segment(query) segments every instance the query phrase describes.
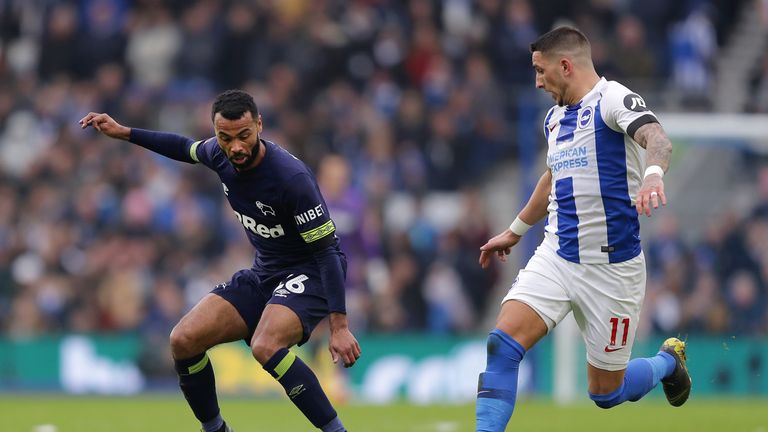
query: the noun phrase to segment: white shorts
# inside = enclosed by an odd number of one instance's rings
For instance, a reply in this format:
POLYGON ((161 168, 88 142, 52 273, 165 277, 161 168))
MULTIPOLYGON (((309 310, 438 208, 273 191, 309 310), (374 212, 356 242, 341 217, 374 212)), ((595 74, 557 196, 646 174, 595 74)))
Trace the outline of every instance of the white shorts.
POLYGON ((529 305, 541 316, 550 332, 571 310, 580 329, 587 348, 587 361, 596 368, 611 371, 625 369, 629 361, 644 297, 646 277, 645 260, 643 253, 634 258, 620 263, 604 264, 578 264, 565 260, 556 254, 556 237, 551 237, 544 240, 526 266, 519 274, 502 303, 514 299, 529 305))

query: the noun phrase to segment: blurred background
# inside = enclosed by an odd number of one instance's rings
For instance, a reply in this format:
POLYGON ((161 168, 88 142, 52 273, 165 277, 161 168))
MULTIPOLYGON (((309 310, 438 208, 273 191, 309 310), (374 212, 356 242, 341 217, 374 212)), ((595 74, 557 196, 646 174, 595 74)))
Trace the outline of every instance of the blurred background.
MULTIPOLYGON (((501 298, 542 237, 541 225, 528 234, 507 263, 482 271, 477 264, 479 246, 513 220, 544 168, 542 122, 552 98, 535 89, 528 45, 556 24, 573 23, 589 36, 598 73, 641 93, 676 145, 671 170, 666 179, 669 205, 641 223, 650 278, 635 355, 651 354, 668 335, 689 338, 697 394, 768 395, 768 116, 768 2, 756 0, 507 0, 283 0, 0 0, 0 392, 53 391, 100 393, 178 392, 167 340, 172 327, 206 292, 252 262, 253 252, 223 196, 215 174, 79 128, 77 121, 89 111, 107 112, 124 125, 175 132, 198 140, 211 136, 210 105, 218 91, 239 87, 254 95, 266 125, 262 136, 287 148, 315 170, 349 260, 347 299, 349 318, 365 352, 359 364, 346 372, 328 362, 323 324, 300 354, 311 362, 335 400, 437 402, 474 400, 477 373, 485 367, 485 334, 493 326, 501 298)), ((520 393, 585 398, 583 346, 559 346, 548 337, 525 357, 520 393), (557 359, 567 359, 577 370, 564 379, 557 359), (562 380, 573 381, 575 390, 557 390, 562 380)), ((276 395, 281 393, 241 344, 230 344, 211 353, 222 394, 276 395)))

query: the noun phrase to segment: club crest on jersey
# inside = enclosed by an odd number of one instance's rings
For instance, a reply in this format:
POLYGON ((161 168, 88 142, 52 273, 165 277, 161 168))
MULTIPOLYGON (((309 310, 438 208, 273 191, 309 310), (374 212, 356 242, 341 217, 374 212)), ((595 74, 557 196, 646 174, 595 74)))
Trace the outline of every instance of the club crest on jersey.
POLYGON ((256 201, 255 204, 259 210, 263 213, 264 216, 270 215, 272 216, 276 216, 275 210, 269 205, 263 203, 259 201, 256 201))
POLYGON ((580 129, 584 129, 589 125, 592 120, 593 115, 593 111, 592 107, 588 106, 582 110, 578 121, 578 125, 580 129))

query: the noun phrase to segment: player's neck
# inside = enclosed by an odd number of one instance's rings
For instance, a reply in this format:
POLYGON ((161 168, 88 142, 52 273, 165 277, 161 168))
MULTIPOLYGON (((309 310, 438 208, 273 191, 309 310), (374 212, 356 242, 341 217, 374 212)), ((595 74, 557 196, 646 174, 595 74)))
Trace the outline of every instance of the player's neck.
POLYGON ((566 104, 570 106, 577 104, 597 85, 601 78, 595 71, 587 74, 584 78, 576 82, 572 90, 571 95, 566 104))

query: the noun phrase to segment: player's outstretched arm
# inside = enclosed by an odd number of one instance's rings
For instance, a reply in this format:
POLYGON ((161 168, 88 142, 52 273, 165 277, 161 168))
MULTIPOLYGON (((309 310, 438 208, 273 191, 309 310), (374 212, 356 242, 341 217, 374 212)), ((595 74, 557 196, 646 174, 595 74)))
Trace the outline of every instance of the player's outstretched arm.
POLYGON ((98 113, 90 112, 78 122, 83 130, 84 129, 91 125, 96 130, 111 138, 126 140, 129 140, 131 129, 122 125, 117 122, 106 113, 98 113))
POLYGON ((346 316, 344 313, 332 312, 329 318, 330 327, 329 350, 332 356, 333 363, 338 363, 340 359, 346 367, 351 367, 361 355, 361 349, 358 342, 349 329, 346 316))
POLYGON ((672 144, 659 123, 653 122, 641 126, 635 133, 634 140, 646 150, 646 169, 643 182, 636 198, 636 207, 638 214, 644 214, 650 218, 653 209, 658 208, 660 202, 664 207, 667 203, 662 176, 668 170, 672 151, 672 144))
POLYGON ((172 159, 193 164, 198 162, 195 150, 194 141, 186 137, 170 133, 152 131, 136 128, 131 128, 121 125, 107 114, 90 112, 78 122, 83 129, 90 126, 107 136, 112 138, 126 140, 162 155, 172 159))
MULTIPOLYGON (((537 222, 546 216, 552 179, 551 172, 548 168, 540 178, 532 194, 527 203, 516 219, 514 225, 519 221, 524 225, 529 227, 537 222)), ((487 268, 490 263, 491 257, 495 252, 502 262, 506 262, 506 256, 511 252, 511 248, 517 244, 522 236, 523 232, 513 232, 511 225, 509 228, 492 238, 480 248, 481 251, 479 259, 479 263, 482 268, 487 268)))

